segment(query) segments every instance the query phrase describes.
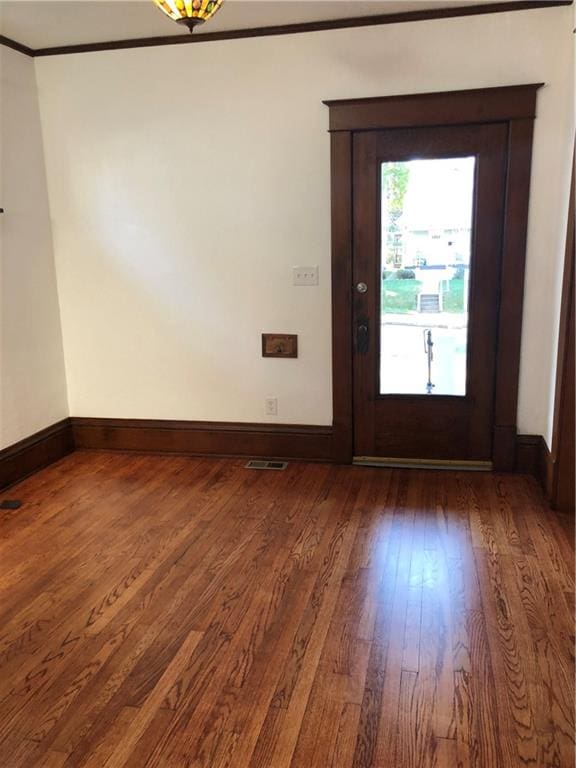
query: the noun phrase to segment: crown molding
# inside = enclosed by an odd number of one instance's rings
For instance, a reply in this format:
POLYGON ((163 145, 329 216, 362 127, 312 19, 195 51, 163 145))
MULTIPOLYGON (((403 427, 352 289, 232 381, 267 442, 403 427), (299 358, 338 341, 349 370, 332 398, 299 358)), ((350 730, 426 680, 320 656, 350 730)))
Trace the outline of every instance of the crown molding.
POLYGON ((37 57, 137 48, 195 44, 220 41, 295 34, 413 22, 531 10, 572 5, 574 0, 521 0, 517 2, 484 3, 468 6, 382 14, 358 17, 253 28, 192 35, 188 34, 140 38, 93 43, 57 46, 34 49, 0 35, 0 43, 28 56, 37 57))
POLYGON ((4 45, 4 46, 17 51, 25 55, 32 57, 35 55, 35 51, 33 49, 7 37, 0 34, 0 45, 4 45))

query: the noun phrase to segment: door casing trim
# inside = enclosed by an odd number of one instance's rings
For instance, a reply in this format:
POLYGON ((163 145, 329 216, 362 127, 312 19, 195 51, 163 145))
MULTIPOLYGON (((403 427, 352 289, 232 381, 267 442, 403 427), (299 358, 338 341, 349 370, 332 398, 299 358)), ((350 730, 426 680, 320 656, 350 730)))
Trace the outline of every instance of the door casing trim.
POLYGON ((516 457, 517 412, 527 227, 533 132, 537 94, 543 83, 514 86, 360 99, 331 100, 323 102, 328 106, 331 143, 332 320, 333 440, 334 460, 340 463, 352 463, 354 439, 352 369, 352 269, 353 243, 352 138, 357 131, 469 124, 506 123, 508 127, 507 167, 501 270, 501 296, 507 297, 499 305, 492 465, 496 471, 514 471, 516 457))

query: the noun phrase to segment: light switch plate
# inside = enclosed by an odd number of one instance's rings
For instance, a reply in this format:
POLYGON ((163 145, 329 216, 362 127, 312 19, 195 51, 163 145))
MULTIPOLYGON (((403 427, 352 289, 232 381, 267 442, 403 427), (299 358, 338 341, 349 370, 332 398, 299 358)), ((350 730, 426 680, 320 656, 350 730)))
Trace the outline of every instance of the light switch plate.
POLYGON ((306 285, 319 285, 319 271, 318 266, 293 266, 293 285, 299 286, 306 285))

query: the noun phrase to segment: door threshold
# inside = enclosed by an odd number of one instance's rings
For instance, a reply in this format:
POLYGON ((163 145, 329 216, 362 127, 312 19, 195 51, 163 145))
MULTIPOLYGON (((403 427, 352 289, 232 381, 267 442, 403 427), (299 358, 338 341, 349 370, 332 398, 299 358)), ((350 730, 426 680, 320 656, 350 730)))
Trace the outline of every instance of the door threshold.
POLYGON ((493 461, 446 460, 422 459, 359 456, 355 456, 353 459, 353 465, 363 466, 397 468, 420 469, 452 470, 483 471, 493 471, 493 461))

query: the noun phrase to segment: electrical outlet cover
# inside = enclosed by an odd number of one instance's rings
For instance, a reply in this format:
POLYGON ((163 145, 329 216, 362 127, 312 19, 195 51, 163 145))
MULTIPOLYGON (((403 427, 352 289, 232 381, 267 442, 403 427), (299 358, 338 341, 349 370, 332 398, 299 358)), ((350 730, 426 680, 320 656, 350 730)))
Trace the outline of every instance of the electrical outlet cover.
POLYGON ((277 415, 278 411, 278 403, 277 398, 267 397, 265 400, 265 415, 277 415))

